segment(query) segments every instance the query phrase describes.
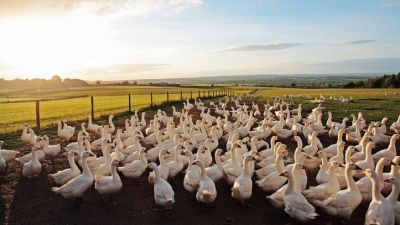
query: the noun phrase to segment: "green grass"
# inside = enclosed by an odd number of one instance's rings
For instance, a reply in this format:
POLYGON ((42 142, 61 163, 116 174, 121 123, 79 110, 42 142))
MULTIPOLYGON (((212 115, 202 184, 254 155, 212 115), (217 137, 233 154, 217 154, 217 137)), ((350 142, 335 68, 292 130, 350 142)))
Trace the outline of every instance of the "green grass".
MULTIPOLYGON (((96 87, 69 89, 47 90, 42 91, 34 90, 20 91, 22 90, 10 90, 6 91, 2 90, 0 94, 4 96, 0 98, 0 133, 6 133, 21 129, 22 122, 26 122, 32 127, 36 127, 36 106, 35 99, 41 99, 40 104, 40 121, 42 127, 52 124, 57 120, 62 119, 66 119, 70 121, 85 119, 91 112, 91 101, 89 96, 94 96, 94 112, 95 118, 105 115, 114 114, 128 111, 128 94, 131 94, 131 110, 141 109, 149 106, 151 102, 150 93, 153 93, 153 104, 160 104, 167 101, 167 92, 169 92, 169 101, 176 101, 181 99, 181 90, 183 100, 191 97, 190 91, 193 98, 197 98, 200 91, 200 97, 206 96, 211 95, 213 91, 217 92, 220 89, 201 86, 197 88, 193 87, 189 88, 177 87, 123 86, 105 86, 103 87, 96 87), (41 94, 36 97, 27 97, 39 93, 41 94), (4 97, 6 95, 10 97, 4 97)), ((247 93, 250 89, 242 88, 240 89, 234 89, 235 93, 247 93)))
MULTIPOLYGON (((322 104, 325 108, 325 112, 331 111, 335 120, 339 121, 343 118, 348 116, 351 121, 351 114, 356 114, 361 111, 367 121, 376 121, 380 120, 386 115, 389 119, 389 124, 396 120, 400 112, 400 95, 394 94, 399 92, 399 89, 311 89, 289 88, 259 88, 255 94, 259 96, 257 101, 266 102, 266 99, 271 99, 273 95, 282 97, 285 95, 291 95, 295 102, 302 103, 303 109, 310 110, 318 105, 314 103, 310 103, 310 99, 307 99, 307 95, 313 98, 322 95, 325 97, 326 101, 322 104), (352 97, 355 101, 351 103, 342 103, 337 101, 329 100, 329 96, 335 96, 352 97)), ((325 121, 328 115, 324 115, 323 120, 325 121)))

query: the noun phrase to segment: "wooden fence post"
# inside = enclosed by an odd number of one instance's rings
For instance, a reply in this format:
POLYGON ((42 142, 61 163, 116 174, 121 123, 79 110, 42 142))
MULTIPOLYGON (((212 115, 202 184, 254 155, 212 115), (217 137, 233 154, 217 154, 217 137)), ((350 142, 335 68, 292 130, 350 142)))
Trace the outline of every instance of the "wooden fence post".
POLYGON ((40 106, 39 102, 41 101, 37 100, 36 101, 36 128, 39 129, 40 129, 40 106))
POLYGON ((94 98, 95 97, 91 96, 91 116, 93 120, 94 118, 94 98))
POLYGON ((208 90, 208 97, 210 97, 210 90, 208 90))
POLYGON ((150 95, 151 99, 151 105, 149 106, 153 107, 153 95, 151 91, 151 97, 150 95))
POLYGON ((167 90, 167 102, 169 102, 169 92, 167 90))
POLYGON ((205 98, 206 97, 205 92, 205 90, 203 90, 203 98, 205 98))
POLYGON ((183 100, 183 94, 181 89, 180 94, 180 98, 182 102, 183 100))
POLYGON ((201 98, 200 91, 199 89, 198 92, 198 98, 201 98))
POLYGON ((131 94, 128 94, 128 111, 131 112, 131 94))
POLYGON ((190 100, 194 99, 192 97, 192 91, 190 91, 190 100))

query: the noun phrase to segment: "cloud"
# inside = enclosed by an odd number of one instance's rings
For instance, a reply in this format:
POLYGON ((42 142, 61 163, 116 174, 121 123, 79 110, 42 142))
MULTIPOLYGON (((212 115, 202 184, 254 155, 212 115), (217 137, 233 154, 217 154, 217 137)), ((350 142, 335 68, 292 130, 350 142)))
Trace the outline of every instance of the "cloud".
POLYGON ((387 2, 383 4, 382 3, 382 7, 387 8, 400 8, 400 1, 390 1, 392 2, 387 2))
POLYGON ((339 42, 334 45, 341 46, 352 45, 356 45, 368 43, 378 42, 375 40, 352 40, 354 41, 349 41, 339 42))
POLYGON ((216 52, 240 52, 259 51, 265 51, 278 50, 295 47, 302 45, 299 43, 277 43, 275 44, 271 44, 251 45, 245 45, 232 47, 218 51, 216 52))
POLYGON ((204 0, 125 0, 28 0, 1 0, 0 9, 0 16, 38 15, 61 14, 66 14, 72 12, 79 11, 93 13, 99 15, 115 14, 119 13, 124 15, 145 16, 162 11, 166 11, 179 12, 185 9, 201 5, 204 0))

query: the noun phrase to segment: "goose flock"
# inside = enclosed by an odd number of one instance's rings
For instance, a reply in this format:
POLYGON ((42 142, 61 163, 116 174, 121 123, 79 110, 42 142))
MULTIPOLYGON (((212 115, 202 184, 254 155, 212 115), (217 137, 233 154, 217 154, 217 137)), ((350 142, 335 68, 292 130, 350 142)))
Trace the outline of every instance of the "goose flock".
POLYGON ((65 198, 71 198, 75 204, 80 205, 84 194, 93 184, 100 196, 111 195, 121 190, 123 184, 120 176, 138 180, 149 168, 148 182, 154 186, 154 203, 166 209, 172 208, 175 201, 175 193, 170 181, 176 176, 184 176, 182 185, 186 191, 192 192, 198 202, 211 205, 218 197, 215 183, 223 179, 231 188, 231 197, 245 205, 255 187, 265 191, 268 202, 275 207, 280 208, 292 218, 303 223, 317 218, 316 208, 327 214, 348 220, 362 201, 369 202, 364 224, 400 224, 400 203, 398 197, 400 190, 400 156, 397 156, 396 142, 400 137, 400 117, 388 128, 386 124, 388 119, 384 118, 380 121, 367 123, 362 114, 352 115, 351 126, 348 117, 334 122, 332 112, 325 112, 321 102, 307 115, 302 109, 302 105, 276 97, 271 104, 245 103, 252 95, 225 97, 215 103, 211 101, 208 106, 199 99, 185 101, 181 112, 173 107, 171 116, 161 110, 156 111, 152 120, 146 123, 144 111, 140 116, 137 112, 125 121, 123 128, 115 127, 111 114, 107 125, 96 125, 89 115, 87 123, 82 123, 79 131, 64 120, 57 121, 57 137, 67 143, 51 145, 48 137, 38 135, 24 123, 21 140, 26 145, 31 146, 31 153, 21 156, 19 151, 1 149, 4 142, 0 142, 0 174, 7 174, 7 161, 16 160, 22 164, 22 175, 33 179, 41 173, 42 167, 41 162, 46 158, 67 157, 70 166, 49 176, 55 185, 50 189, 65 198), (289 151, 288 142, 296 143, 295 151, 289 151), (318 186, 310 186, 306 183, 311 178, 317 182, 318 186), (326 146, 326 139, 332 139, 335 143, 326 146), (385 146, 383 150, 374 151, 377 145, 385 146), (322 123, 323 114, 329 115, 327 121, 322 123))

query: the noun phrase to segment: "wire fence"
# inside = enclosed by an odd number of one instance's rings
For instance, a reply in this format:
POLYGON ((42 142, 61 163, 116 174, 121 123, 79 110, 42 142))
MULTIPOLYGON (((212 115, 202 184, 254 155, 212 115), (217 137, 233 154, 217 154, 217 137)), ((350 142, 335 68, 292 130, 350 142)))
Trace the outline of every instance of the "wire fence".
POLYGON ((29 127, 34 127, 39 128, 53 124, 60 119, 65 119, 69 121, 73 121, 86 119, 89 114, 96 118, 107 115, 128 112, 132 112, 139 109, 164 103, 174 101, 184 101, 187 99, 217 97, 235 94, 233 90, 223 89, 212 89, 208 90, 200 89, 202 90, 184 91, 179 91, 160 93, 134 94, 99 96, 91 96, 57 99, 35 100, 30 100, 7 102, 0 102, 0 134, 5 134, 16 131, 21 129, 24 122, 28 123, 29 127))

